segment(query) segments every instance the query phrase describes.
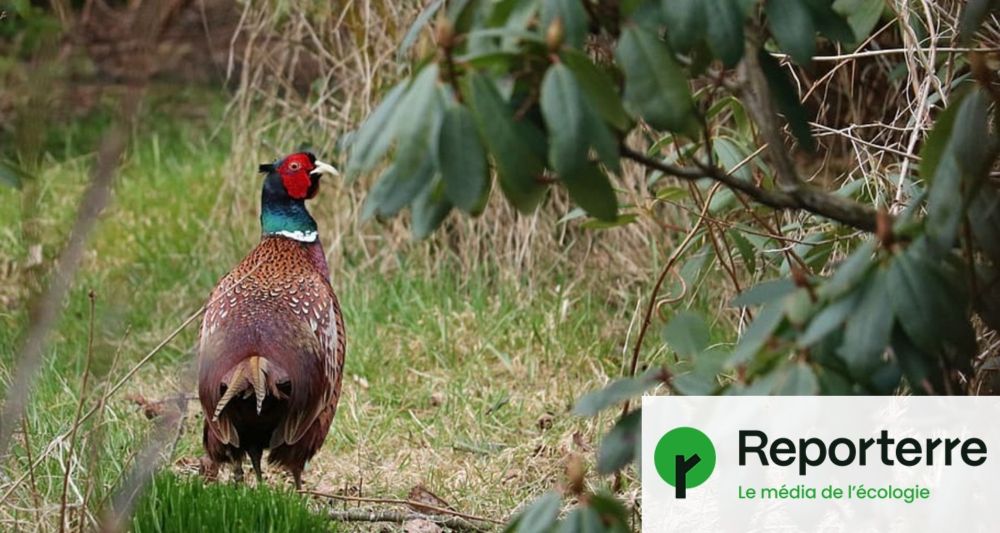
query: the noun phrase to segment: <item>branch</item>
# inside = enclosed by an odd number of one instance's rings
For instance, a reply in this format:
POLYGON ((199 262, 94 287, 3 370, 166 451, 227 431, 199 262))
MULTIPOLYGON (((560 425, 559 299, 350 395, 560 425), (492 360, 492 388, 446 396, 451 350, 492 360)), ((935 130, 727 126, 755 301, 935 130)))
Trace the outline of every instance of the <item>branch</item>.
POLYGON ((440 517, 426 515, 414 512, 396 511, 383 511, 359 509, 350 509, 346 510, 328 510, 328 516, 333 520, 345 522, 383 522, 402 523, 413 520, 423 520, 458 531, 484 531, 461 518, 457 517, 440 517))
POLYGON ((620 152, 623 157, 682 180, 693 181, 709 179, 722 183, 735 191, 742 192, 759 203, 778 210, 801 210, 833 220, 867 232, 874 232, 876 228, 876 209, 830 193, 801 181, 793 191, 770 190, 762 188, 748 181, 739 179, 716 167, 686 168, 667 164, 622 145, 620 152))

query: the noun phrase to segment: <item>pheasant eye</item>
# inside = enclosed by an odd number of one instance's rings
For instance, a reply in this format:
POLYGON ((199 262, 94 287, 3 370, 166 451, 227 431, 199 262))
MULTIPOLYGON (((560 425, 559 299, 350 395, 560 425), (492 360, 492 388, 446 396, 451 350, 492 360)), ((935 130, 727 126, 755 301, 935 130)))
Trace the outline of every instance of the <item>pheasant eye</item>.
POLYGON ((289 169, 294 172, 300 170, 301 166, 301 164, 297 162, 293 162, 289 165, 289 169))

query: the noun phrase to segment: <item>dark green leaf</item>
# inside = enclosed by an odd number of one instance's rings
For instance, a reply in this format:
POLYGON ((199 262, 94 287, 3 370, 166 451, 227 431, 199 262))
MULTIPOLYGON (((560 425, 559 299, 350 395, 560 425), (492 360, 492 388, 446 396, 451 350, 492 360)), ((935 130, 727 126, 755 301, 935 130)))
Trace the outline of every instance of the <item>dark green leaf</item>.
POLYGON ((807 348, 812 346, 822 340, 828 335, 841 327, 848 317, 854 311, 859 299, 860 291, 847 296, 827 305, 813 317, 805 331, 797 338, 797 343, 800 347, 807 348))
POLYGON ((766 0, 765 9, 768 19, 768 25, 781 50, 791 55, 794 60, 801 65, 810 65, 816 48, 816 30, 810 10, 806 2, 799 0, 766 0))
POLYGON ((631 398, 644 393, 662 382, 661 370, 655 369, 636 377, 623 378, 613 381, 603 388, 586 394, 579 399, 574 409, 574 413, 581 416, 594 416, 606 408, 617 405, 631 398))
POLYGON ((579 0, 546 0, 541 3, 541 28, 546 31, 554 19, 558 17, 562 21, 565 43, 574 48, 582 49, 588 32, 588 23, 587 14, 583 7, 583 3, 579 0))
POLYGON ((686 76, 670 54, 665 43, 659 40, 655 34, 646 29, 633 25, 624 28, 615 54, 625 73, 625 99, 632 111, 643 118, 653 127, 678 132, 691 130, 694 107, 686 76))
POLYGON ((587 97, 589 103, 606 122, 621 132, 629 128, 630 121, 614 83, 609 75, 602 69, 596 65, 583 53, 573 50, 564 50, 560 55, 563 62, 573 73, 587 97))
POLYGON ((719 387, 718 376, 725 370, 725 366, 730 355, 727 351, 719 348, 709 348, 682 362, 688 363, 694 367, 688 372, 675 372, 672 382, 672 388, 682 395, 709 395, 715 393, 719 387))
POLYGON ((888 290, 884 271, 876 270, 870 277, 864 288, 855 312, 847 318, 843 342, 838 352, 857 379, 868 375, 880 365, 885 348, 888 346, 894 320, 894 314, 887 304, 892 301, 893 296, 888 290))
POLYGON ((934 123, 932 130, 923 143, 920 153, 919 173, 921 178, 928 184, 932 183, 942 157, 949 143, 957 114, 962 101, 967 94, 959 93, 957 97, 953 98, 950 106, 940 113, 934 123))
POLYGON ((961 39, 962 42, 967 42, 971 39, 975 32, 979 30, 989 13, 1000 8, 1000 3, 996 0, 969 0, 962 13, 959 26, 961 39))
POLYGON ((816 374, 811 366, 803 362, 795 362, 779 370, 779 378, 775 381, 774 386, 770 392, 772 395, 805 396, 815 395, 819 393, 819 383, 816 374))
POLYGON ((933 243, 939 251, 949 250, 954 243, 959 226, 962 220, 965 197, 973 192, 985 177, 992 161, 995 142, 989 131, 987 105, 988 99, 981 90, 971 94, 961 102, 955 121, 963 126, 953 130, 951 137, 938 163, 928 197, 927 210, 927 232, 933 243))
POLYGON ((480 132, 496 162, 503 191, 509 200, 522 212, 530 212, 542 198, 546 188, 538 181, 544 170, 546 146, 544 137, 538 129, 523 121, 515 121, 509 108, 490 79, 480 74, 471 74, 466 77, 465 95, 474 116, 480 132))
POLYGON ((607 222, 617 222, 617 200, 615 192, 611 186, 608 178, 597 165, 589 163, 575 173, 561 175, 563 182, 567 188, 572 200, 594 217, 607 222))
POLYGON ((831 40, 843 43, 851 43, 855 41, 855 34, 847 20, 838 13, 833 7, 833 0, 802 0, 809 9, 814 23, 817 30, 831 40))
POLYGON ((408 86, 407 82, 401 82, 390 91, 375 110, 365 121, 352 137, 346 171, 349 176, 355 176, 370 170, 389 148, 394 140, 397 123, 394 119, 396 109, 408 86))
POLYGON ((445 196, 444 184, 440 178, 429 183, 415 199, 411 207, 412 221, 412 232, 415 239, 422 239, 430 235, 443 221, 453 206, 445 196))
POLYGON ((428 153, 424 160, 414 168, 404 165, 397 161, 385 171, 368 192, 362 210, 361 219, 366 220, 376 215, 380 218, 389 218, 396 215, 402 208, 412 201, 417 194, 424 189, 431 179, 434 173, 434 167, 432 159, 428 153))
POLYGON ((558 529, 558 533, 602 533, 606 530, 598 513, 589 507, 581 505, 569 512, 561 522, 558 529))
POLYGON ((562 501, 560 496, 557 492, 549 491, 534 501, 507 526, 504 530, 516 533, 539 533, 546 532, 555 526, 562 501))
POLYGON ((453 105, 446 110, 442 123, 437 148, 438 167, 444 181, 446 195, 455 206, 473 215, 479 214, 483 209, 488 198, 490 178, 486 153, 471 113, 462 105, 453 105))
POLYGON ((741 338, 728 363, 729 367, 737 367, 750 361, 764 346, 783 319, 783 307, 780 302, 770 302, 762 307, 754 320, 741 338))
POLYGON ((838 13, 846 17, 848 24, 852 30, 854 35, 853 43, 859 43, 867 39, 879 21, 885 7, 885 0, 836 0, 833 5, 833 9, 838 13))
POLYGON ((813 151, 815 147, 815 142, 812 136, 809 124, 809 114, 799 99, 798 93, 779 63, 765 50, 761 49, 758 54, 759 60, 778 109, 784 116, 792 133, 796 138, 799 144, 804 150, 813 151))
POLYGON ((662 12, 666 22, 667 30, 667 37, 672 47, 680 52, 688 52, 704 37, 707 23, 704 0, 661 0, 662 12))
POLYGON ((614 496, 604 492, 598 492, 590 495, 589 502, 589 507, 595 510, 601 517, 605 525, 605 531, 616 533, 624 533, 632 530, 629 526, 629 517, 628 512, 619 500, 614 496))
POLYGON ((939 394, 943 392, 944 388, 942 377, 943 373, 934 360, 934 357, 922 351, 910 340, 902 329, 898 327, 894 331, 891 339, 893 352, 900 367, 910 386, 911 391, 915 394, 939 394))
POLYGON ((968 212, 971 229, 976 243, 990 258, 994 264, 1000 265, 1000 192, 991 184, 985 184, 978 194, 974 195, 971 201, 968 212))
POLYGON ((744 51, 744 12, 735 0, 703 0, 704 6, 707 16, 708 43, 713 54, 720 59, 728 67, 733 67, 742 59, 744 51))
POLYGON ((965 292, 944 272, 936 259, 924 255, 925 247, 912 245, 904 252, 895 256, 887 275, 888 292, 892 295, 892 306, 902 328, 920 351, 931 354, 955 353, 968 357, 976 350, 975 337, 966 309, 968 304, 965 292))
POLYGON ((835 299, 852 290, 865 276, 874 263, 872 255, 875 249, 875 240, 868 240, 856 249, 837 269, 833 276, 818 289, 820 296, 831 299, 835 299))
POLYGON ((396 62, 404 62, 406 55, 416 40, 420 33, 427 25, 431 19, 444 3, 444 0, 435 0, 424 8, 411 25, 401 42, 397 51, 396 62))
POLYGON ((699 353, 709 346, 711 340, 709 328, 701 315, 692 311, 682 311, 672 317, 663 329, 662 334, 663 339, 672 349, 683 357, 690 358, 699 353))
POLYGON ((789 279, 777 279, 763 282, 745 291, 739 295, 730 302, 730 306, 735 307, 753 306, 778 300, 791 292, 795 289, 795 285, 793 281, 789 279))
POLYGON ((550 139, 549 148, 549 161, 554 169, 562 176, 575 174, 588 164, 588 154, 589 140, 586 134, 587 119, 584 98, 571 72, 565 65, 557 64, 549 68, 542 81, 540 103, 543 116, 545 120, 550 139))
POLYGON ((747 150, 728 137, 720 136, 713 139, 713 148, 724 170, 734 176, 747 181, 751 180, 751 165, 745 164, 737 169, 737 165, 741 164, 750 154, 747 150))
POLYGON ((756 254, 752 245, 742 233, 736 229, 732 229, 727 232, 735 243, 738 251, 748 272, 752 275, 756 273, 756 254))
POLYGON ((400 103, 395 119, 398 138, 398 144, 394 159, 405 168, 412 169, 432 151, 432 142, 436 139, 443 116, 443 100, 438 83, 438 67, 431 63, 419 72, 400 103))
POLYGON ((636 410, 622 417, 603 439, 600 445, 597 460, 597 470, 599 474, 605 475, 617 472, 629 464, 635 459, 641 438, 641 410, 636 410))

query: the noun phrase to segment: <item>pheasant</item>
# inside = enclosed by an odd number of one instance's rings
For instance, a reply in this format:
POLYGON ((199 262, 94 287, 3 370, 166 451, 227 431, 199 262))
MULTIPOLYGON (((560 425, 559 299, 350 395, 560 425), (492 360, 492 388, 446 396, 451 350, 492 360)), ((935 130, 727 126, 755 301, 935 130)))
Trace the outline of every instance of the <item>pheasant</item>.
POLYGON ((268 462, 289 470, 297 488, 301 488, 303 469, 324 442, 338 405, 346 345, 344 325, 339 302, 330 284, 328 267, 315 221, 305 207, 305 200, 315 197, 322 174, 338 175, 335 168, 304 151, 258 168, 265 175, 261 198, 262 239, 246 258, 219 282, 207 303, 199 343, 199 398, 205 416, 203 442, 208 458, 218 464, 231 464, 235 479, 242 480, 244 456, 249 456, 259 484, 262 480, 261 460, 264 449, 269 450, 268 462))

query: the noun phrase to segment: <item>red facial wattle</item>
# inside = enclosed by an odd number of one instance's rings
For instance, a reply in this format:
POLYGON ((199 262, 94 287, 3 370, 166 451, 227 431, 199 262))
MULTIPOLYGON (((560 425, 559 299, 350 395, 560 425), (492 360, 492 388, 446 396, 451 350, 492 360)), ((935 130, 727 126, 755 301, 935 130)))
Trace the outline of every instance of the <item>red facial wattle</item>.
POLYGON ((297 199, 307 199, 315 196, 317 188, 309 174, 315 167, 312 161, 307 154, 301 153, 287 157, 277 169, 282 181, 283 186, 290 197, 297 199))

